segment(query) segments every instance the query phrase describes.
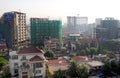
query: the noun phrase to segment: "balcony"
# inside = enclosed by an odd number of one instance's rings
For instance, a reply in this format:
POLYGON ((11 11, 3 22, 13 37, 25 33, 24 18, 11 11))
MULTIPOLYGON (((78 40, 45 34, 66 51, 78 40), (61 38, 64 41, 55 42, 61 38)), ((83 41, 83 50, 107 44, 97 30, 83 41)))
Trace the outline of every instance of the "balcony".
POLYGON ((25 71, 31 70, 30 69, 30 65, 28 64, 22 64, 24 65, 20 65, 20 70, 25 71))

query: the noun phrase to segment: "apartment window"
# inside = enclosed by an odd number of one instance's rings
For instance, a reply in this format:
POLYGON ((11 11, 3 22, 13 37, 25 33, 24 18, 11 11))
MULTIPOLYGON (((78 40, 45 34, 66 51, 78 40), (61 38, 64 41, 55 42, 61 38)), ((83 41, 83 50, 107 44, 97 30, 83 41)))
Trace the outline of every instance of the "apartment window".
POLYGON ((18 73, 18 69, 14 69, 14 73, 18 73))
POLYGON ((22 56, 21 60, 26 60, 26 56, 22 56))
POLYGON ((12 58, 14 60, 18 59, 18 56, 17 55, 13 55, 12 58))
POLYGON ((40 76, 35 76, 35 78, 43 78, 42 75, 38 75, 40 76))
POLYGON ((18 63, 14 63, 14 67, 18 67, 18 63))
POLYGON ((41 73, 41 70, 36 70, 36 73, 41 73))
POLYGON ((35 67, 38 68, 43 67, 43 64, 41 63, 35 63, 35 67))

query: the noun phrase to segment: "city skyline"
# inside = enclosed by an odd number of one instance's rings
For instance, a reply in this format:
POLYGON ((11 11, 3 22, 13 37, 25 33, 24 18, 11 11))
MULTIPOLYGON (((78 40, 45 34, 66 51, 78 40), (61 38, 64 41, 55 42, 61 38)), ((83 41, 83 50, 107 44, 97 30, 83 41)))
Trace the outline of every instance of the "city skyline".
POLYGON ((119 2, 119 0, 34 0, 36 1, 32 0, 13 0, 11 1, 5 0, 1 1, 0 2, 1 8, 2 6, 0 13, 0 15, 1 17, 4 12, 14 11, 18 11, 23 12, 27 14, 27 18, 29 19, 31 17, 44 17, 42 18, 46 17, 53 18, 62 19, 63 22, 66 22, 67 18, 67 16, 78 16, 76 15, 83 16, 87 16, 88 18, 88 23, 93 23, 95 20, 95 18, 101 18, 110 17, 114 17, 116 19, 120 19, 119 16, 120 13, 117 8, 120 7, 119 2))

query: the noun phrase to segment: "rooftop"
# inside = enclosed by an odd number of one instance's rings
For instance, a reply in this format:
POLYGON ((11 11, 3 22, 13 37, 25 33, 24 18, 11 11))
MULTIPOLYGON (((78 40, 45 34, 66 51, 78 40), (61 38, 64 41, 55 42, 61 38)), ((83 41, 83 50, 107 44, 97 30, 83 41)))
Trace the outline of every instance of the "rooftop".
POLYGON ((90 61, 88 62, 87 63, 87 64, 93 67, 99 66, 103 66, 104 64, 102 62, 98 61, 90 61))
POLYGON ((56 71, 60 69, 63 70, 67 70, 69 65, 69 62, 65 59, 61 58, 63 59, 60 59, 48 60, 47 64, 49 68, 50 67, 53 71, 56 71))
POLYGON ((95 38, 83 38, 85 39, 80 39, 79 42, 82 43, 89 43, 93 42, 97 42, 99 41, 95 38))
POLYGON ((36 56, 33 57, 29 60, 32 61, 43 61, 45 60, 41 57, 36 55, 36 56))
POLYGON ((18 54, 24 54, 37 53, 42 53, 43 55, 43 51, 35 47, 26 47, 28 48, 24 48, 19 51, 18 54))
POLYGON ((88 61, 88 57, 86 56, 76 56, 72 57, 72 60, 79 62, 82 61, 80 62, 84 61, 88 61))

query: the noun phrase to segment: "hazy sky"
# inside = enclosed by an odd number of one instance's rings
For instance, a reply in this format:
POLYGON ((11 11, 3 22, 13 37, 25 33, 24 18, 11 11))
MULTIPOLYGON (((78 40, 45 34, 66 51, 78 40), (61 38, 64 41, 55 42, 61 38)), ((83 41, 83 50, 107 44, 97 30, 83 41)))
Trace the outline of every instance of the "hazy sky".
POLYGON ((43 17, 58 18, 63 19, 61 20, 65 21, 67 16, 77 16, 75 15, 79 14, 79 16, 87 16, 89 21, 89 23, 91 23, 95 21, 95 18, 100 18, 111 17, 115 17, 116 19, 120 19, 120 0, 0 0, 0 17, 4 12, 13 11, 20 11, 26 13, 28 18, 33 17, 43 17))

